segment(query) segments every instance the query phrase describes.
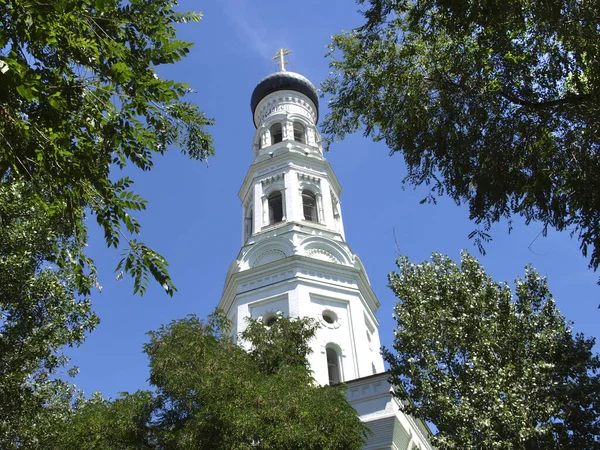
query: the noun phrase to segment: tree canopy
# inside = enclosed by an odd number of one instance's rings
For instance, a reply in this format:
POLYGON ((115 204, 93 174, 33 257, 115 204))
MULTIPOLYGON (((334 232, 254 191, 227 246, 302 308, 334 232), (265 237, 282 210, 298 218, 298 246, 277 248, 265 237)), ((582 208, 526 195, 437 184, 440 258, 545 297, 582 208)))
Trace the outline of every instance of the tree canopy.
POLYGON ((440 449, 600 449, 600 358, 592 352, 595 339, 573 334, 571 326, 556 308, 545 279, 529 266, 523 278, 516 278, 513 291, 507 284, 493 281, 476 259, 464 252, 459 265, 441 254, 433 254, 430 262, 415 264, 402 257, 397 261, 400 272, 389 274, 390 286, 399 299, 394 313, 397 324, 393 348, 383 351, 398 395, 406 400, 407 412, 434 424, 438 431, 433 443, 440 449))
POLYGON ((71 449, 205 449, 209 450, 262 449, 360 450, 367 430, 346 400, 344 389, 339 386, 316 386, 307 363, 308 342, 314 335, 317 326, 312 320, 280 318, 268 328, 260 322, 252 321, 242 336, 251 351, 247 351, 235 344, 229 333, 229 323, 217 313, 204 322, 193 316, 169 324, 151 333, 145 351, 150 359, 150 382, 155 391, 124 394, 115 401, 107 401, 98 396, 89 400, 80 400, 65 421, 55 425, 54 432, 44 437, 45 448, 66 450, 71 449))
MULTIPOLYGON (((66 363, 66 358, 59 353, 64 345, 79 345, 98 322, 88 298, 78 298, 76 277, 80 266, 74 262, 52 268, 48 262, 56 259, 57 250, 68 254, 82 249, 85 240, 73 236, 71 216, 61 214, 66 205, 50 207, 40 200, 36 188, 19 180, 0 185, 1 234, 0 239, 0 447, 10 449, 19 437, 38 422, 55 384, 49 382, 49 377, 66 363)), ((94 282, 91 276, 82 279, 88 290, 94 282)))
POLYGON ((558 230, 568 230, 578 236, 582 252, 595 270, 600 264, 600 113, 600 8, 598 2, 563 0, 554 2, 481 0, 460 1, 360 0, 366 22, 360 28, 334 36, 330 48, 332 73, 323 85, 323 92, 331 95, 329 113, 322 127, 330 140, 340 138, 359 129, 376 140, 384 140, 391 153, 402 153, 407 167, 406 184, 430 186, 425 202, 445 193, 458 203, 466 203, 477 226, 471 235, 482 249, 493 223, 517 215, 558 230))
POLYGON ((191 90, 187 85, 159 77, 158 66, 179 62, 189 51, 191 44, 176 39, 176 24, 200 20, 200 14, 176 12, 173 0, 0 0, 0 447, 22 446, 30 425, 40 423, 44 408, 59 392, 51 393, 59 384, 49 381, 66 362, 60 348, 80 344, 99 319, 92 312, 89 297, 94 287, 101 288, 93 261, 86 255, 88 219, 93 218, 103 230, 107 245, 121 250, 123 256, 116 269, 133 277, 133 291, 143 295, 151 278, 155 278, 170 296, 176 290, 163 257, 136 238, 141 226, 132 214, 146 208, 147 201, 132 191, 131 169, 152 170, 154 159, 175 145, 194 160, 204 160, 213 153, 211 138, 205 128, 212 123, 197 107, 184 98, 191 90))
MULTIPOLYGON (((153 159, 175 145, 193 159, 202 160, 213 153, 211 138, 204 128, 211 123, 195 104, 182 100, 190 90, 187 85, 162 78, 157 74, 157 66, 178 62, 187 54, 192 44, 176 39, 176 24, 200 19, 200 14, 176 12, 173 0, 59 0, 48 2, 29 0, 1 0, 0 5, 0 57, 2 82, 0 86, 0 178, 5 185, 20 180, 37 189, 40 202, 60 209, 61 216, 72 222, 71 234, 79 239, 86 236, 85 214, 87 210, 103 229, 107 244, 116 248, 125 240, 125 255, 119 267, 134 277, 134 291, 144 293, 149 277, 156 278, 171 296, 174 288, 163 257, 132 237, 140 232, 140 225, 130 213, 146 208, 146 201, 131 191, 133 180, 127 176, 120 177, 120 171, 130 164, 144 171, 153 168, 153 159)), ((57 252, 55 264, 66 264, 73 259, 87 269, 75 279, 78 289, 85 294, 90 290, 83 278, 94 271, 91 261, 83 256, 81 250, 72 249, 68 258, 57 252)))

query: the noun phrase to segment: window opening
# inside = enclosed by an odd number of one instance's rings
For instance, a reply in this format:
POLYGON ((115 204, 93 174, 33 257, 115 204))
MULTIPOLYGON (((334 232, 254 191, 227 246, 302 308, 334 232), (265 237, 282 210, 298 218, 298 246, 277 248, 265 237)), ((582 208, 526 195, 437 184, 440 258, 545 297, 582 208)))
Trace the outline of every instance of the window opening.
POLYGON ((245 233, 246 239, 252 235, 253 231, 253 208, 249 208, 246 212, 245 223, 245 233))
POLYGON ((282 127, 281 123, 275 123, 275 124, 271 126, 270 130, 271 136, 271 143, 274 144, 281 142, 282 142, 283 138, 282 133, 282 127))
POLYGON ((294 140, 298 142, 305 143, 305 128, 302 124, 298 122, 294 122, 293 127, 294 136, 294 140))
POLYGON ((279 191, 275 191, 269 195, 268 199, 269 215, 269 224, 272 224, 283 221, 283 204, 282 193, 279 191))
POLYGON ((322 317, 325 322, 329 324, 334 324, 337 320, 337 316, 334 312, 329 310, 326 310, 322 312, 322 317))
POLYGON ((302 193, 303 211, 305 220, 316 222, 318 221, 317 214, 317 203, 315 194, 308 190, 303 190, 302 193))
POLYGON ((335 349, 330 347, 326 347, 326 354, 328 367, 329 385, 339 384, 341 382, 339 362, 339 358, 338 354, 335 349))
POLYGON ((277 314, 272 312, 273 313, 269 313, 263 317, 263 322, 265 326, 269 327, 273 325, 277 320, 278 319, 278 315, 277 314))

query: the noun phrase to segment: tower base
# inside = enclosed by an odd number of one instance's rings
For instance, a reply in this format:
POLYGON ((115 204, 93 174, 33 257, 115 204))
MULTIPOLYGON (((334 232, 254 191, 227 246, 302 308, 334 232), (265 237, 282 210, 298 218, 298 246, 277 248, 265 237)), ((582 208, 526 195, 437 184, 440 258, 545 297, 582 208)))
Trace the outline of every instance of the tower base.
POLYGON ((413 450, 414 448, 422 450, 433 450, 430 440, 432 433, 424 422, 408 415, 404 412, 400 400, 393 396, 393 388, 388 381, 389 374, 384 372, 346 382, 347 388, 346 396, 348 401, 358 413, 362 422, 366 424, 372 433, 368 438, 364 450, 413 450))

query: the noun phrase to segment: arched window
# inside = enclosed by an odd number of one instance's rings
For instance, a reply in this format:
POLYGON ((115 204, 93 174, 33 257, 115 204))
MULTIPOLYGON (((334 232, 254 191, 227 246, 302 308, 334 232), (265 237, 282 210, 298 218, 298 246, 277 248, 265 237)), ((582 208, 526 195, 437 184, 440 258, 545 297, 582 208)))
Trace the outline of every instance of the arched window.
POLYGON ((329 384, 332 385, 341 383, 340 359, 338 353, 334 348, 330 347, 326 347, 326 354, 328 369, 329 384))
POLYGON ((317 204, 316 195, 308 190, 302 190, 302 199, 304 218, 306 220, 316 222, 318 221, 317 212, 317 204))
POLYGON ((282 127, 281 123, 276 123, 271 126, 270 130, 271 136, 271 144, 275 144, 283 141, 282 127))
POLYGON ((275 191, 270 194, 268 198, 269 218, 269 224, 273 224, 282 221, 283 217, 283 202, 282 193, 279 191, 275 191))
POLYGON ((293 127, 294 136, 294 140, 298 142, 305 143, 305 128, 302 124, 298 122, 294 122, 293 127))

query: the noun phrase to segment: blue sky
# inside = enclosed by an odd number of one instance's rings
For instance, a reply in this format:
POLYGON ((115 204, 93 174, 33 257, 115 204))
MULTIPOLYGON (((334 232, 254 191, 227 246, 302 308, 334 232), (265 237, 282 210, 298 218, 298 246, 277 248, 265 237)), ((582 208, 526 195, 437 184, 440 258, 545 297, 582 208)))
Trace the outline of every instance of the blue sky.
MULTIPOLYGON (((94 292, 92 302, 102 322, 81 347, 68 352, 81 371, 73 382, 87 393, 100 389, 106 396, 147 388, 148 366, 142 347, 147 340, 146 332, 188 314, 209 315, 219 302, 227 269, 241 247, 242 212, 237 194, 252 159, 251 142, 254 131, 249 103, 252 90, 260 79, 277 69, 270 57, 281 47, 292 49, 288 69, 305 75, 318 87, 329 72, 325 51, 332 35, 362 24, 355 4, 350 0, 287 2, 275 1, 225 0, 197 3, 190 0, 179 0, 181 10, 199 10, 205 15, 201 23, 182 24, 179 38, 196 43, 187 59, 173 67, 160 68, 160 76, 189 83, 198 92, 191 97, 217 123, 210 130, 215 139, 216 154, 207 165, 189 161, 176 150, 155 161, 154 171, 129 173, 136 181, 135 189, 150 202, 148 210, 135 216, 143 223, 141 239, 166 257, 179 292, 170 299, 157 284, 152 284, 144 297, 133 296, 131 280, 116 281, 114 270, 120 257, 118 250, 107 249, 92 217, 90 252, 98 263, 102 293, 94 292)), ((564 316, 575 322, 574 330, 598 337, 600 287, 596 285, 599 274, 588 269, 577 242, 566 233, 550 232, 547 238, 539 235, 543 226, 534 223, 527 226, 517 218, 511 234, 502 222, 492 229, 493 241, 486 246, 487 255, 482 257, 467 236, 475 227, 468 219, 468 210, 442 197, 437 205, 419 205, 427 190, 401 187, 405 163, 400 155, 389 156, 386 147, 357 135, 333 146, 327 155, 344 189, 341 199, 347 242, 364 263, 381 306, 378 314, 382 344, 389 346, 392 342, 394 322, 391 317, 396 298, 387 286, 387 274, 394 269, 398 249, 413 260, 426 260, 434 250, 458 259, 462 248, 478 256, 489 274, 499 281, 513 281, 528 262, 549 279, 550 287, 564 316)), ((321 101, 321 118, 326 114, 326 99, 321 101)))

